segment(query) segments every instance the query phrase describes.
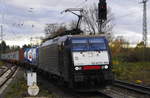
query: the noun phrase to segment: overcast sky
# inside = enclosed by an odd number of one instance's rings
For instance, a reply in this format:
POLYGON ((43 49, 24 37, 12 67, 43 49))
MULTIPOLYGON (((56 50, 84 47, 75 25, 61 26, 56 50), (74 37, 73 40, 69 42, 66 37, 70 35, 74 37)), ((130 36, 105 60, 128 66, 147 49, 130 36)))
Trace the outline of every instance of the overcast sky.
MULTIPOLYGON (((30 42, 30 37, 33 37, 44 36, 44 30, 45 24, 52 23, 68 23, 77 18, 73 15, 68 13, 61 14, 59 13, 67 8, 78 8, 92 5, 94 3, 98 3, 99 0, 0 0, 0 15, 1 13, 0 19, 0 23, 3 24, 4 28, 4 40, 10 45, 18 45, 29 44, 30 42)), ((114 18, 113 22, 115 25, 113 30, 113 34, 116 36, 123 36, 129 41, 133 44, 134 44, 142 40, 142 4, 139 4, 140 0, 107 0, 108 5, 110 8, 112 13, 113 13, 115 20, 114 18)), ((150 13, 148 13, 148 31, 149 33, 150 21, 150 13)), ((147 7, 148 12, 149 12, 150 6, 149 7, 150 2, 148 2, 147 7)), ((150 40, 150 35, 149 37, 149 42, 150 40)))

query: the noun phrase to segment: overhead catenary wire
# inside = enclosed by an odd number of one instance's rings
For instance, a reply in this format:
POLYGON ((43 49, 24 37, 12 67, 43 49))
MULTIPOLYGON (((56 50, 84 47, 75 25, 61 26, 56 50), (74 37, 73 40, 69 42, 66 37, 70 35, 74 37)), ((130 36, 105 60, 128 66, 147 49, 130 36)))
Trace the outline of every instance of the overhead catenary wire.
MULTIPOLYGON (((83 0, 82 2, 74 6, 74 8, 79 8, 80 7, 81 8, 86 4, 88 0, 83 0)), ((60 18, 58 19, 62 22, 59 23, 63 22, 63 18, 65 18, 65 16, 69 15, 67 14, 63 14, 64 15, 60 18)), ((62 12, 60 13, 62 14, 62 12)))
MULTIPOLYGON (((1 0, 4 1, 2 3, 3 7, 3 11, 4 11, 6 12, 2 14, 6 15, 3 17, 3 24, 5 25, 9 25, 7 22, 7 14, 4 14, 8 12, 8 8, 6 4, 6 1, 5 0, 1 0)), ((11 38, 14 40, 16 37, 17 36, 14 32, 12 28, 9 28, 8 32, 9 30, 11 34, 12 33, 14 37, 15 35, 15 38, 11 38)), ((5 27, 5 29, 6 29, 6 28, 5 27)), ((7 27, 7 29, 8 29, 8 28, 7 27)), ((6 38, 5 37, 5 39, 6 39, 6 38)))
MULTIPOLYGON (((19 20, 21 19, 17 18, 17 21, 15 17, 13 20, 14 21, 9 21, 7 24, 7 18, 5 21, 4 25, 7 25, 11 28, 7 28, 7 32, 8 31, 7 33, 13 33, 12 34, 11 38, 9 38, 10 41, 10 39, 16 40, 14 39, 18 38, 19 33, 21 33, 22 32, 21 27, 25 26, 24 25, 24 22, 19 22, 23 19, 19 20), (15 37, 12 37, 13 36, 15 37)), ((3 1, 1 4, 3 5, 3 9, 1 10, 5 11, 6 14, 8 11, 8 8, 6 4, 6 2, 4 2, 4 0, 3 1)), ((5 14, 5 19, 6 17, 6 16, 5 14)), ((12 18, 11 16, 10 18, 12 18)), ((3 0, 1 0, 1 1, 2 1, 3 0)), ((3 18, 3 20, 4 20, 4 19, 3 18)), ((32 26, 33 28, 33 25, 32 26)))

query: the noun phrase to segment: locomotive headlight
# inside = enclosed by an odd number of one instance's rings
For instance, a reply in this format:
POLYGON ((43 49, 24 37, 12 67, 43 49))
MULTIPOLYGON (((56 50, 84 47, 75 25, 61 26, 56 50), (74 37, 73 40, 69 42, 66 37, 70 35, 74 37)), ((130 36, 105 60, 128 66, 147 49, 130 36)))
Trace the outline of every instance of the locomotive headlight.
POLYGON ((81 70, 83 68, 81 67, 75 67, 75 70, 81 70))
POLYGON ((107 69, 108 69, 108 65, 105 65, 104 68, 107 69))

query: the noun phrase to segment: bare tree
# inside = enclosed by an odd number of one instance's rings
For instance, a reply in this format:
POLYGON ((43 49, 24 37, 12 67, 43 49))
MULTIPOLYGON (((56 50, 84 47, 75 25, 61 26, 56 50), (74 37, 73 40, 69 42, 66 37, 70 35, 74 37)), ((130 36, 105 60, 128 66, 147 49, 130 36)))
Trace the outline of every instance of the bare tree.
POLYGON ((52 23, 54 24, 47 24, 44 30, 45 32, 46 37, 48 37, 52 35, 52 34, 58 30, 58 24, 52 23))
POLYGON ((76 20, 72 20, 70 24, 68 25, 70 25, 70 29, 75 29, 77 26, 77 21, 76 20))
POLYGON ((55 37, 61 35, 67 30, 66 25, 65 26, 62 22, 62 24, 47 24, 44 30, 45 30, 45 35, 46 37, 42 40, 45 41, 47 40, 55 37))
MULTIPOLYGON (((102 33, 97 31, 99 30, 98 22, 98 8, 96 4, 94 4, 90 7, 86 7, 84 12, 83 15, 83 23, 82 25, 87 29, 85 30, 91 34, 97 34, 102 33)), ((107 35, 108 37, 112 36, 112 31, 114 24, 112 24, 113 16, 113 15, 110 10, 110 8, 108 8, 107 14, 108 12, 107 16, 107 20, 102 24, 101 29, 103 33, 107 35)))

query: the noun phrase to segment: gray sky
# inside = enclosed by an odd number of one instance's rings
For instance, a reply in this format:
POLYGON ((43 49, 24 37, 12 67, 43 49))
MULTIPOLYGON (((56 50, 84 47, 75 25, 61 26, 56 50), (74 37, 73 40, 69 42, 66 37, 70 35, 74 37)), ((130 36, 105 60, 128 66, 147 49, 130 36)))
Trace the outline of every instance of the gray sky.
MULTIPOLYGON (((68 13, 60 14, 60 12, 67 8, 71 8, 89 6, 94 3, 98 3, 98 0, 0 0, 0 23, 2 23, 4 27, 4 31, 5 35, 4 38, 8 45, 19 45, 28 44, 30 39, 30 37, 44 36, 44 32, 43 30, 45 26, 45 24, 52 23, 66 23, 70 22, 75 19, 77 17, 73 15, 68 13), (3 13, 4 17, 1 17, 3 13), (34 27, 31 26, 34 25, 34 27)), ((113 34, 116 36, 124 36, 125 38, 126 39, 132 43, 136 43, 142 40, 142 4, 139 4, 140 0, 107 0, 108 6, 110 7, 115 19, 114 18, 113 22, 115 25, 113 30, 113 34)), ((150 13, 148 13, 148 31, 149 33, 150 19, 150 13)), ((149 7, 150 2, 148 2, 147 12, 150 12, 149 11, 150 5, 149 7)), ((149 37, 149 42, 150 40, 150 35, 149 37)))

